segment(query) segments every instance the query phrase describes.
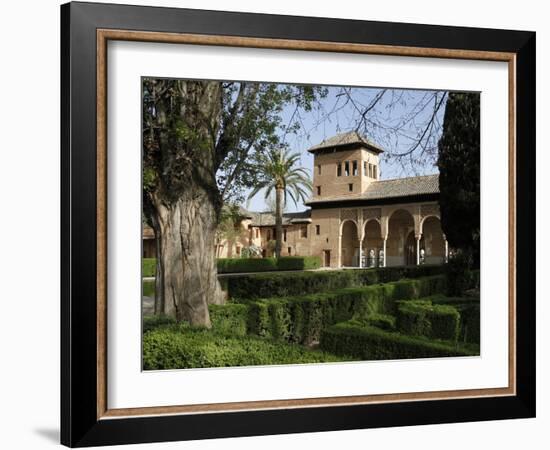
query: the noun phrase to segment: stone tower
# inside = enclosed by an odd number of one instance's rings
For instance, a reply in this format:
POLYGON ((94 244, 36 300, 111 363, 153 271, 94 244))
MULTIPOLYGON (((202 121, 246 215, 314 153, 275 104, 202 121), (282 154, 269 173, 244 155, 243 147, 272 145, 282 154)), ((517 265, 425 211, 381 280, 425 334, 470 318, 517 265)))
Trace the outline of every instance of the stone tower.
POLYGON ((339 134, 312 147, 308 151, 314 155, 313 180, 313 200, 357 196, 364 192, 370 183, 379 179, 380 175, 379 164, 379 154, 384 151, 356 132, 352 131, 347 133, 339 134))

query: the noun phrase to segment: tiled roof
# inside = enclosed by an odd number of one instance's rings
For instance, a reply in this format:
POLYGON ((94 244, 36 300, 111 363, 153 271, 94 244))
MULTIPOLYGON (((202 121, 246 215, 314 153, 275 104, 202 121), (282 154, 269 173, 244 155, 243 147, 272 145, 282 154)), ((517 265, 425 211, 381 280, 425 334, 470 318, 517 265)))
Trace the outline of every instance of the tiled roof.
POLYGON ((355 131, 343 133, 334 136, 330 138, 326 139, 319 144, 315 145, 308 149, 308 151, 313 153, 319 150, 327 148, 331 148, 343 146, 347 146, 355 144, 366 146, 375 151, 379 153, 383 153, 383 149, 355 131))
MULTIPOLYGON (((252 219, 251 226, 275 226, 275 214, 268 212, 251 212, 252 219)), ((310 220, 311 212, 309 209, 304 211, 299 212, 287 213, 283 213, 283 225, 288 225, 292 223, 309 222, 310 220)))
POLYGON ((434 175, 420 176, 387 180, 375 181, 371 182, 367 188, 363 193, 334 197, 323 197, 319 199, 311 200, 306 204, 314 204, 329 201, 362 200, 380 200, 392 198, 428 194, 435 194, 439 193, 439 174, 434 175))

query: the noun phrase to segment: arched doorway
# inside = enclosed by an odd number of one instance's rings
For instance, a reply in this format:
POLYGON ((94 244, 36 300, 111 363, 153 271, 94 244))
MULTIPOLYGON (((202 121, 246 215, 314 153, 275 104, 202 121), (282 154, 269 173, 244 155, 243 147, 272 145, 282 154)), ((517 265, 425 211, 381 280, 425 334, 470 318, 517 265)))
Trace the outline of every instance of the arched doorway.
POLYGON ((383 240, 381 234, 381 226, 377 219, 369 219, 364 226, 364 236, 362 244, 363 246, 363 267, 377 267, 382 265, 382 260, 383 240))
POLYGON ((430 216, 425 218, 421 225, 423 245, 420 247, 424 249, 424 263, 429 264, 441 264, 445 262, 446 254, 446 244, 444 235, 441 226, 440 219, 436 216, 430 216))
POLYGON ((394 266, 410 264, 416 264, 416 253, 411 256, 409 254, 410 241, 412 233, 412 238, 414 250, 416 252, 416 247, 414 232, 414 219, 410 212, 404 209, 399 209, 391 214, 388 224, 388 234, 386 246, 386 266, 394 266))
POLYGON ((340 251, 341 259, 341 266, 348 267, 357 267, 359 264, 359 244, 357 228, 355 222, 351 220, 347 220, 342 224, 341 243, 340 251))
MULTIPOLYGON (((414 231, 411 231, 408 236, 405 245, 404 253, 405 255, 405 265, 416 265, 417 261, 422 264, 426 260, 417 259, 417 246, 416 237, 414 231)), ((425 247, 424 238, 422 235, 419 246, 421 255, 425 255, 424 249, 425 247)))

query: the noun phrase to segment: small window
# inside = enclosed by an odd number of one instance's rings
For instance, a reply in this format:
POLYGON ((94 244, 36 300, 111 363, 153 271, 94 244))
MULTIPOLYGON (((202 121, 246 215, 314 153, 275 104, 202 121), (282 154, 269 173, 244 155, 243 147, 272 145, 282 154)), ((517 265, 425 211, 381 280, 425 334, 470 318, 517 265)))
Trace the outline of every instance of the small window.
POLYGON ((287 248, 288 254, 289 255, 291 255, 291 247, 289 247, 287 248))
POLYGON ((287 237, 287 229, 285 229, 287 228, 283 229, 283 239, 286 243, 287 237))
POLYGON ((350 174, 350 168, 349 161, 345 161, 344 166, 344 170, 345 176, 349 176, 350 174))
POLYGON ((357 161, 353 161, 353 167, 352 165, 353 169, 353 176, 357 176, 358 174, 358 163, 357 161))
POLYGON ((373 165, 373 177, 374 179, 378 179, 377 168, 377 166, 375 165, 373 165))
POLYGON ((363 175, 366 176, 368 175, 367 168, 367 163, 365 160, 363 163, 363 175))
POLYGON ((320 225, 316 225, 316 235, 320 235, 320 225))
POLYGON ((349 182, 348 187, 349 192, 353 192, 353 183, 350 183, 349 182))
POLYGON ((300 234, 301 238, 307 238, 307 225, 303 225, 300 230, 300 234))
POLYGON ((318 170, 318 174, 321 175, 321 165, 319 165, 317 166, 318 170))
POLYGON ((342 165, 339 161, 339 163, 337 163, 337 175, 339 178, 342 174, 342 165))
POLYGON ((368 177, 372 178, 372 165, 370 164, 368 164, 368 177))
POLYGON ((317 195, 320 196, 321 194, 321 186, 317 186, 317 195))

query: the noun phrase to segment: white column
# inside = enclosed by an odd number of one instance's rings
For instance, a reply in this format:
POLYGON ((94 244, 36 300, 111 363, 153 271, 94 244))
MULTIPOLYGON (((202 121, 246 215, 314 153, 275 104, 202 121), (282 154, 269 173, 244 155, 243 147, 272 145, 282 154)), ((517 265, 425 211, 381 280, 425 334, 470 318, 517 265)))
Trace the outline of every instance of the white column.
POLYGON ((416 235, 416 265, 419 265, 420 263, 420 245, 421 235, 416 235))
POLYGON ((387 235, 383 240, 383 262, 382 266, 385 267, 386 267, 387 256, 386 245, 387 239, 387 235))
POLYGON ((359 268, 362 268, 362 240, 359 240, 359 268))
POLYGON ((448 242, 449 241, 445 240, 445 263, 449 262, 448 261, 448 242))

